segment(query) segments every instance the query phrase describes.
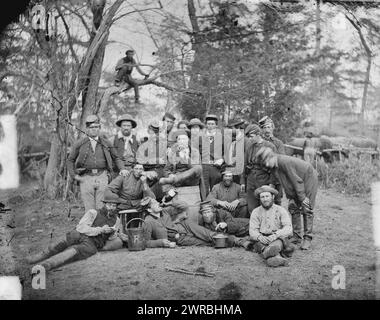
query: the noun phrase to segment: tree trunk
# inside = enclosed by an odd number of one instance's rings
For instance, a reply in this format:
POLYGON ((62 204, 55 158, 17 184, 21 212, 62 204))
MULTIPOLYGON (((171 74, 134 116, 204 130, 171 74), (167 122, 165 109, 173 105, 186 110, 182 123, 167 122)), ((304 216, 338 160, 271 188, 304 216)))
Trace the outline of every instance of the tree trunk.
POLYGON ((57 194, 58 176, 59 174, 58 169, 60 166, 61 154, 62 148, 61 150, 59 139, 57 133, 55 132, 52 139, 51 143, 50 154, 47 167, 44 178, 44 188, 46 191, 48 198, 54 199, 57 194))
POLYGON ((371 55, 368 55, 367 58, 367 65, 365 79, 364 85, 363 92, 361 107, 360 120, 361 130, 361 134, 364 135, 365 129, 365 114, 367 102, 368 84, 369 86, 370 77, 370 73, 371 69, 372 59, 371 55))
POLYGON ((99 83, 101 76, 102 67, 104 58, 106 44, 108 36, 107 35, 100 47, 94 58, 93 64, 90 70, 88 77, 89 82, 88 83, 86 90, 83 95, 82 108, 81 118, 80 125, 83 131, 85 127, 85 120, 88 115, 95 113, 97 103, 96 99, 98 96, 98 91, 99 83))

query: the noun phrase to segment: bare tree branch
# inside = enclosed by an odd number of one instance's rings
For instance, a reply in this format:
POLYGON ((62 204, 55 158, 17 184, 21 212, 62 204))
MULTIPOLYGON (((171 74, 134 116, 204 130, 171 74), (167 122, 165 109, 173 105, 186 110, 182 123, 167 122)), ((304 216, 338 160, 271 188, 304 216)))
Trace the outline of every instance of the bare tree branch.
POLYGON ((119 16, 113 19, 113 22, 115 22, 120 19, 128 15, 135 13, 140 13, 146 11, 156 10, 160 10, 162 8, 153 7, 152 8, 148 8, 135 10, 127 12, 126 13, 119 16))
POLYGON ((68 39, 68 44, 72 55, 75 60, 75 61, 79 66, 79 62, 80 63, 77 55, 73 47, 73 45, 69 28, 67 23, 64 17, 60 8, 60 5, 56 3, 55 6, 58 12, 58 14, 62 21, 64 25, 68 39))
POLYGON ((71 13, 78 17, 82 23, 87 32, 90 37, 91 35, 91 30, 84 18, 82 14, 78 11, 71 8, 63 4, 62 5, 63 7, 71 13))

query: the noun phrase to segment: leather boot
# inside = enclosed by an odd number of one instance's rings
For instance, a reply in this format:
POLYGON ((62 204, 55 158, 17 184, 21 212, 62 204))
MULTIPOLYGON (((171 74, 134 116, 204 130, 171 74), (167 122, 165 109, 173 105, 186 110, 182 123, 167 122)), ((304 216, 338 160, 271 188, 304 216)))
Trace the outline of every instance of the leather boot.
POLYGON ((284 258, 279 255, 276 255, 276 256, 268 258, 266 261, 268 266, 271 267, 277 267, 284 266, 288 266, 288 260, 284 258))
POLYGON ((239 244, 238 243, 239 238, 238 238, 233 235, 228 235, 228 238, 226 239, 227 247, 232 247, 239 244))
POLYGON ((312 212, 308 212, 303 214, 304 235, 304 239, 306 237, 310 239, 311 240, 313 236, 313 224, 314 216, 312 212))
POLYGON ((74 248, 69 248, 64 251, 53 256, 41 263, 41 264, 45 269, 47 271, 60 266, 73 259, 77 254, 77 250, 74 248))
POLYGON ((295 247, 290 241, 288 238, 280 238, 283 244, 283 249, 281 253, 282 256, 286 257, 290 257, 292 256, 295 249, 295 247))
POLYGON ((33 264, 46 259, 66 249, 68 245, 65 239, 60 241, 56 242, 49 245, 47 250, 44 250, 38 253, 27 258, 27 262, 30 264, 33 264))
POLYGON ((309 250, 311 246, 311 239, 306 237, 305 237, 302 242, 300 249, 303 250, 309 250))
POLYGON ((300 212, 296 212, 291 215, 292 219, 293 232, 293 236, 290 238, 290 242, 291 242, 295 244, 300 244, 302 240, 301 231, 301 214, 300 212))
POLYGON ((266 247, 262 253, 262 254, 265 260, 266 259, 279 255, 279 254, 281 251, 281 245, 276 241, 277 242, 273 242, 266 247))
POLYGON ((302 228, 301 221, 301 209, 296 203, 294 200, 290 200, 288 208, 290 215, 291 213, 293 231, 293 235, 289 241, 295 244, 300 244, 302 240, 301 232, 302 228))
POLYGON ((304 250, 309 250, 311 246, 312 235, 313 227, 313 222, 314 216, 312 212, 307 212, 303 214, 304 226, 304 238, 301 245, 301 249, 304 250))
POLYGON ((195 176, 200 176, 201 174, 201 170, 196 167, 193 167, 183 172, 176 173, 174 177, 174 184, 178 185, 179 184, 195 176))

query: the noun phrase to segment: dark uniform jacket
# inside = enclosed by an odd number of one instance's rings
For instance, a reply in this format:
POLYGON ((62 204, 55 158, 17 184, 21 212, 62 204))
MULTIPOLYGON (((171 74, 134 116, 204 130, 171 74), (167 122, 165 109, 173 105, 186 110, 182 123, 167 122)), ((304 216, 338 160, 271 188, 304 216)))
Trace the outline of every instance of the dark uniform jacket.
MULTIPOLYGON (((89 154, 89 152, 93 152, 91 144, 89 137, 86 136, 82 138, 75 142, 71 149, 67 162, 67 167, 69 174, 72 178, 75 176, 75 169, 80 168, 84 168, 84 164, 89 154)), ((102 148, 106 161, 106 166, 108 171, 112 174, 113 172, 113 161, 118 169, 121 170, 125 168, 123 162, 114 149, 108 140, 103 137, 99 136, 97 144, 102 148)))
POLYGON ((307 162, 298 158, 285 155, 278 155, 278 166, 275 170, 276 175, 281 183, 287 197, 301 202, 307 197, 310 199, 311 206, 314 207, 318 186, 318 177, 317 173, 310 163, 307 162))
POLYGON ((280 154, 285 154, 285 148, 283 142, 279 139, 274 136, 268 139, 267 140, 275 146, 275 150, 274 148, 275 153, 280 154))
POLYGON ((245 185, 245 178, 252 172, 255 176, 255 184, 259 186, 270 183, 274 183, 275 179, 271 178, 271 174, 270 170, 266 169, 256 157, 258 150, 262 147, 268 147, 275 151, 275 146, 268 141, 264 140, 259 143, 253 142, 247 138, 245 143, 244 164, 244 174, 242 175, 240 183, 245 185))
POLYGON ((172 221, 175 220, 175 216, 185 211, 188 207, 187 203, 178 200, 173 202, 172 206, 163 208, 159 218, 150 214, 145 217, 144 230, 144 238, 145 238, 147 247, 160 247, 163 239, 167 239, 171 241, 175 241, 175 235, 179 233, 177 224, 172 221))
POLYGON ((114 135, 114 137, 113 135, 109 141, 114 148, 118 155, 123 161, 125 166, 131 166, 136 160, 136 154, 140 144, 137 140, 135 135, 131 135, 131 137, 129 141, 130 152, 125 154, 125 142, 123 137, 118 134, 114 135))

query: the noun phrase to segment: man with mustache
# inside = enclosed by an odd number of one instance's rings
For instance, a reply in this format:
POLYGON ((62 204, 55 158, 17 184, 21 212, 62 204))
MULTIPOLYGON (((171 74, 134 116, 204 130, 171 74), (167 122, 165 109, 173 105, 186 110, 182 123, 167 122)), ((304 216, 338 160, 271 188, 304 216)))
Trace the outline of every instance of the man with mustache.
POLYGON ((271 267, 287 266, 289 261, 280 255, 290 256, 295 249, 290 244, 288 238, 292 233, 292 224, 288 212, 281 206, 274 204, 274 199, 278 192, 277 190, 269 186, 265 185, 255 190, 255 196, 259 198, 261 205, 252 211, 250 222, 249 232, 250 238, 254 243, 254 248, 257 253, 261 254, 266 261, 267 265, 271 267))

